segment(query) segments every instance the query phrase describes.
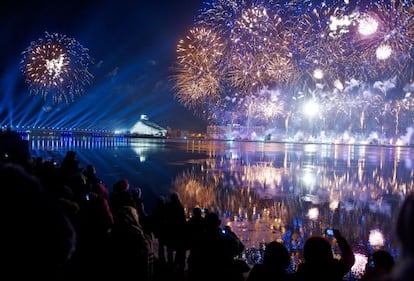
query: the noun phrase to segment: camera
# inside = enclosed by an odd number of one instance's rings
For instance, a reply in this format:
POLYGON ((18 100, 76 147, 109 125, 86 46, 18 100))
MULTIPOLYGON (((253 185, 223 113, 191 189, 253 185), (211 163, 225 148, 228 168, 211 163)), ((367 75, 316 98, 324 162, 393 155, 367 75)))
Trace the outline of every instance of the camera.
POLYGON ((325 234, 329 236, 334 236, 334 230, 330 228, 328 228, 325 230, 325 234))

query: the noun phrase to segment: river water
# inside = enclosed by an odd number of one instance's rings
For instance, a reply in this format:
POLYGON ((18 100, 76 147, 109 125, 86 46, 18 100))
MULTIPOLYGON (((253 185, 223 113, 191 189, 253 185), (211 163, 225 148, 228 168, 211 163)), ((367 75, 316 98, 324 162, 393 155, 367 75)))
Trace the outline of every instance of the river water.
POLYGON ((193 207, 198 206, 219 213, 223 224, 229 225, 245 243, 247 250, 244 256, 250 262, 260 262, 260 255, 265 243, 274 240, 283 240, 291 252, 294 261, 299 262, 301 249, 306 238, 312 235, 323 235, 325 228, 337 228, 351 244, 357 256, 357 262, 353 270, 357 275, 363 268, 368 254, 378 248, 388 249, 396 258, 400 252, 393 234, 395 217, 405 195, 413 190, 414 147, 402 147, 304 144, 191 140, 144 139, 126 140, 122 139, 84 138, 80 139, 38 139, 29 141, 32 155, 61 162, 67 150, 75 150, 82 167, 92 163, 96 168, 98 175, 110 188, 118 179, 127 178, 132 187, 141 187, 147 212, 151 212, 157 195, 167 195, 173 190, 178 192, 189 214, 193 207))

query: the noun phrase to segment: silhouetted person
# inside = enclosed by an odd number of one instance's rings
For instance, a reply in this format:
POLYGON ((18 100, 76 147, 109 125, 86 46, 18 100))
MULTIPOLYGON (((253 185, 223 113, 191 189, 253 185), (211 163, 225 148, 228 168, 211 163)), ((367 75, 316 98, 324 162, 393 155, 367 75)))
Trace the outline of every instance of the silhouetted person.
POLYGON ((162 264, 166 264, 166 253, 165 255, 166 247, 166 234, 167 236, 166 230, 167 224, 166 219, 167 221, 166 206, 166 198, 161 195, 157 197, 154 209, 151 213, 149 218, 151 229, 154 235, 158 240, 158 261, 162 264))
POLYGON ((111 233, 109 246, 111 250, 109 258, 109 263, 108 270, 112 280, 138 280, 147 281, 151 280, 153 272, 152 269, 152 262, 153 255, 150 240, 149 242, 139 222, 139 216, 135 208, 130 206, 124 206, 117 209, 117 213, 114 213, 114 220, 115 222, 111 233))
POLYGON ((80 208, 76 218, 78 238, 77 250, 74 256, 73 263, 73 273, 74 279, 91 278, 100 279, 106 275, 100 268, 106 261, 108 253, 108 248, 109 234, 114 222, 113 216, 108 203, 106 189, 103 183, 97 183, 91 186, 91 189, 84 201, 80 204, 80 208))
POLYGON ((295 275, 295 278, 300 281, 309 280, 330 281, 343 280, 344 276, 349 272, 355 262, 355 258, 352 249, 346 240, 337 229, 334 229, 334 237, 336 240, 341 251, 341 259, 334 259, 330 242, 326 239, 324 237, 316 236, 309 237, 305 242, 303 251, 304 259, 304 263, 300 264, 295 275))
POLYGON ((273 241, 267 244, 264 252, 263 261, 261 264, 255 264, 249 273, 247 281, 265 281, 276 280, 281 281, 292 280, 291 275, 287 271, 290 265, 291 259, 288 250, 281 242, 273 241))
POLYGON ((205 220, 203 216, 202 215, 202 209, 198 207, 193 208, 193 209, 191 217, 188 219, 186 227, 186 233, 185 237, 187 245, 187 247, 191 250, 192 247, 197 244, 198 241, 203 234, 205 230, 205 220))
POLYGON ((392 271, 391 276, 391 281, 404 281, 413 280, 414 276, 414 208, 414 195, 412 194, 406 196, 400 209, 397 219, 395 227, 397 239, 401 249, 401 255, 397 258, 396 263, 392 271))
POLYGON ((109 203, 113 214, 115 214, 118 210, 119 209, 125 206, 131 206, 135 208, 136 208, 135 200, 130 192, 130 188, 129 181, 126 179, 121 179, 123 180, 118 180, 113 186, 113 188, 109 195, 109 203))
POLYGON ((9 163, 0 165, 0 180, 1 184, 0 209, 2 236, 3 245, 0 252, 2 268, 1 272, 2 280, 62 280, 67 269, 67 265, 75 251, 76 239, 76 234, 72 225, 56 201, 46 193, 37 178, 29 174, 19 165, 9 163))
POLYGON ((60 169, 61 167, 62 175, 66 178, 71 177, 73 174, 78 173, 79 169, 79 161, 76 159, 77 155, 75 151, 67 151, 65 156, 62 161, 61 164, 60 169))
POLYGON ((205 217, 205 223, 206 227, 204 232, 198 241, 196 245, 191 248, 188 260, 189 274, 188 276, 190 281, 224 280, 231 281, 240 281, 244 280, 243 273, 247 272, 249 268, 245 263, 239 261, 235 258, 243 252, 244 246, 238 238, 233 235, 229 234, 220 227, 221 221, 215 212, 209 212, 205 217))
POLYGON ((186 217, 185 210, 183 205, 179 197, 178 193, 174 192, 170 194, 169 199, 166 204, 165 209, 166 207, 166 235, 167 261, 170 266, 175 270, 180 273, 184 273, 186 254, 185 235, 186 217))
POLYGON ((71 188, 73 195, 74 200, 79 203, 84 200, 85 196, 87 192, 86 178, 83 174, 82 169, 79 162, 76 157, 77 153, 74 151, 67 151, 65 156, 61 163, 60 168, 62 179, 64 184, 71 188))
POLYGON ((149 219, 149 215, 147 214, 142 196, 142 189, 138 187, 134 188, 130 188, 130 192, 135 204, 135 207, 138 213, 140 223, 143 228, 144 232, 148 235, 152 235, 152 232, 149 219))
POLYGON ((83 174, 85 177, 87 188, 87 189, 89 192, 92 187, 93 186, 97 184, 103 183, 103 181, 97 176, 97 172, 94 165, 90 164, 89 163, 83 171, 83 174))
POLYGON ((394 259, 392 255, 388 251, 384 250, 378 250, 373 252, 373 254, 369 257, 364 274, 361 278, 361 281, 376 281, 387 280, 384 278, 388 278, 394 265, 394 259))

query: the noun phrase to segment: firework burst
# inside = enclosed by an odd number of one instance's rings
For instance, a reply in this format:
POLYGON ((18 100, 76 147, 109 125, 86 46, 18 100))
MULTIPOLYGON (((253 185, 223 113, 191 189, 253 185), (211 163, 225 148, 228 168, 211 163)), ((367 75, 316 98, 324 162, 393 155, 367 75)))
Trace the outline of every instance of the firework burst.
POLYGON ((230 32, 233 28, 235 24, 235 20, 240 17, 242 11, 246 5, 246 0, 216 0, 214 1, 207 1, 204 8, 200 12, 196 19, 197 23, 208 27, 224 37, 229 37, 230 32))
MULTIPOLYGON (((383 132, 393 126, 393 134, 400 133, 401 118, 412 120, 412 98, 401 98, 403 94, 397 92, 405 83, 412 84, 414 76, 413 50, 414 42, 414 4, 408 0, 349 1, 337 0, 289 0, 285 1, 267 0, 214 0, 204 2, 205 6, 195 18, 195 27, 186 38, 179 43, 175 81, 176 97, 181 103, 214 124, 237 124, 264 123, 280 127, 283 115, 286 133, 290 133, 293 129, 306 130, 303 126, 305 115, 299 114, 304 101, 312 99, 323 109, 312 121, 316 129, 336 131, 341 127, 364 134, 367 127, 383 132), (265 89, 279 89, 278 95, 262 95, 265 89), (388 90, 384 82, 393 80, 393 92, 388 90)), ((413 90, 405 90, 410 97, 413 90)))
POLYGON ((335 86, 329 83, 337 80, 343 81, 350 75, 349 70, 353 70, 353 65, 350 66, 349 63, 355 55, 353 49, 349 47, 350 28, 353 22, 354 14, 349 14, 347 10, 347 5, 343 3, 336 3, 329 5, 322 1, 317 7, 311 5, 312 9, 303 14, 297 15, 297 20, 296 27, 293 31, 295 40, 295 48, 300 65, 304 71, 303 79, 312 79, 316 83, 322 83, 335 86), (346 59, 348 64, 343 64, 346 59))
POLYGON ((23 57, 21 61, 21 70, 25 77, 25 80, 29 87, 30 92, 36 95, 40 94, 45 100, 50 97, 53 103, 60 103, 64 101, 67 103, 74 101, 76 96, 80 96, 84 91, 84 87, 89 84, 93 77, 88 68, 92 61, 88 53, 88 49, 84 48, 78 41, 65 35, 45 32, 45 36, 35 41, 31 42, 30 46, 22 53, 23 57))
POLYGON ((278 14, 269 9, 265 5, 254 5, 243 10, 241 16, 236 20, 230 36, 228 68, 229 78, 230 84, 241 92, 250 95, 269 85, 282 84, 292 80, 293 75, 297 70, 292 61, 292 54, 288 47, 290 42, 289 33, 285 31, 282 19, 278 14))
POLYGON ((266 88, 260 91, 260 92, 250 104, 250 108, 249 113, 251 116, 259 121, 272 122, 276 118, 283 115, 285 112, 284 107, 285 103, 281 96, 281 92, 276 90, 270 90, 266 88))
POLYGON ((202 27, 196 27, 191 29, 189 33, 185 38, 180 40, 177 47, 177 58, 176 75, 172 78, 176 81, 175 86, 177 90, 176 97, 182 104, 188 108, 195 109, 207 100, 217 101, 222 90, 222 65, 221 61, 224 55, 225 49, 225 45, 217 34, 209 29, 202 27))
POLYGON ((397 75, 411 79, 413 75, 412 70, 409 66, 414 61, 411 54, 414 43, 414 4, 410 1, 400 1, 392 0, 376 2, 370 5, 363 10, 358 20, 357 28, 354 32, 354 44, 356 49, 360 50, 361 57, 363 57, 364 67, 361 73, 366 72, 371 79, 383 79, 397 75))

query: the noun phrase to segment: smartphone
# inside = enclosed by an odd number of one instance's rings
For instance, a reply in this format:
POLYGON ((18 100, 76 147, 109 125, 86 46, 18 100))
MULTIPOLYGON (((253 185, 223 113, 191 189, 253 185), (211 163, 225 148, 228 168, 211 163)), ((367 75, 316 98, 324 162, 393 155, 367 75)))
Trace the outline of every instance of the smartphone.
POLYGON ((334 234, 334 230, 329 228, 325 230, 325 234, 329 236, 333 236, 334 234))

